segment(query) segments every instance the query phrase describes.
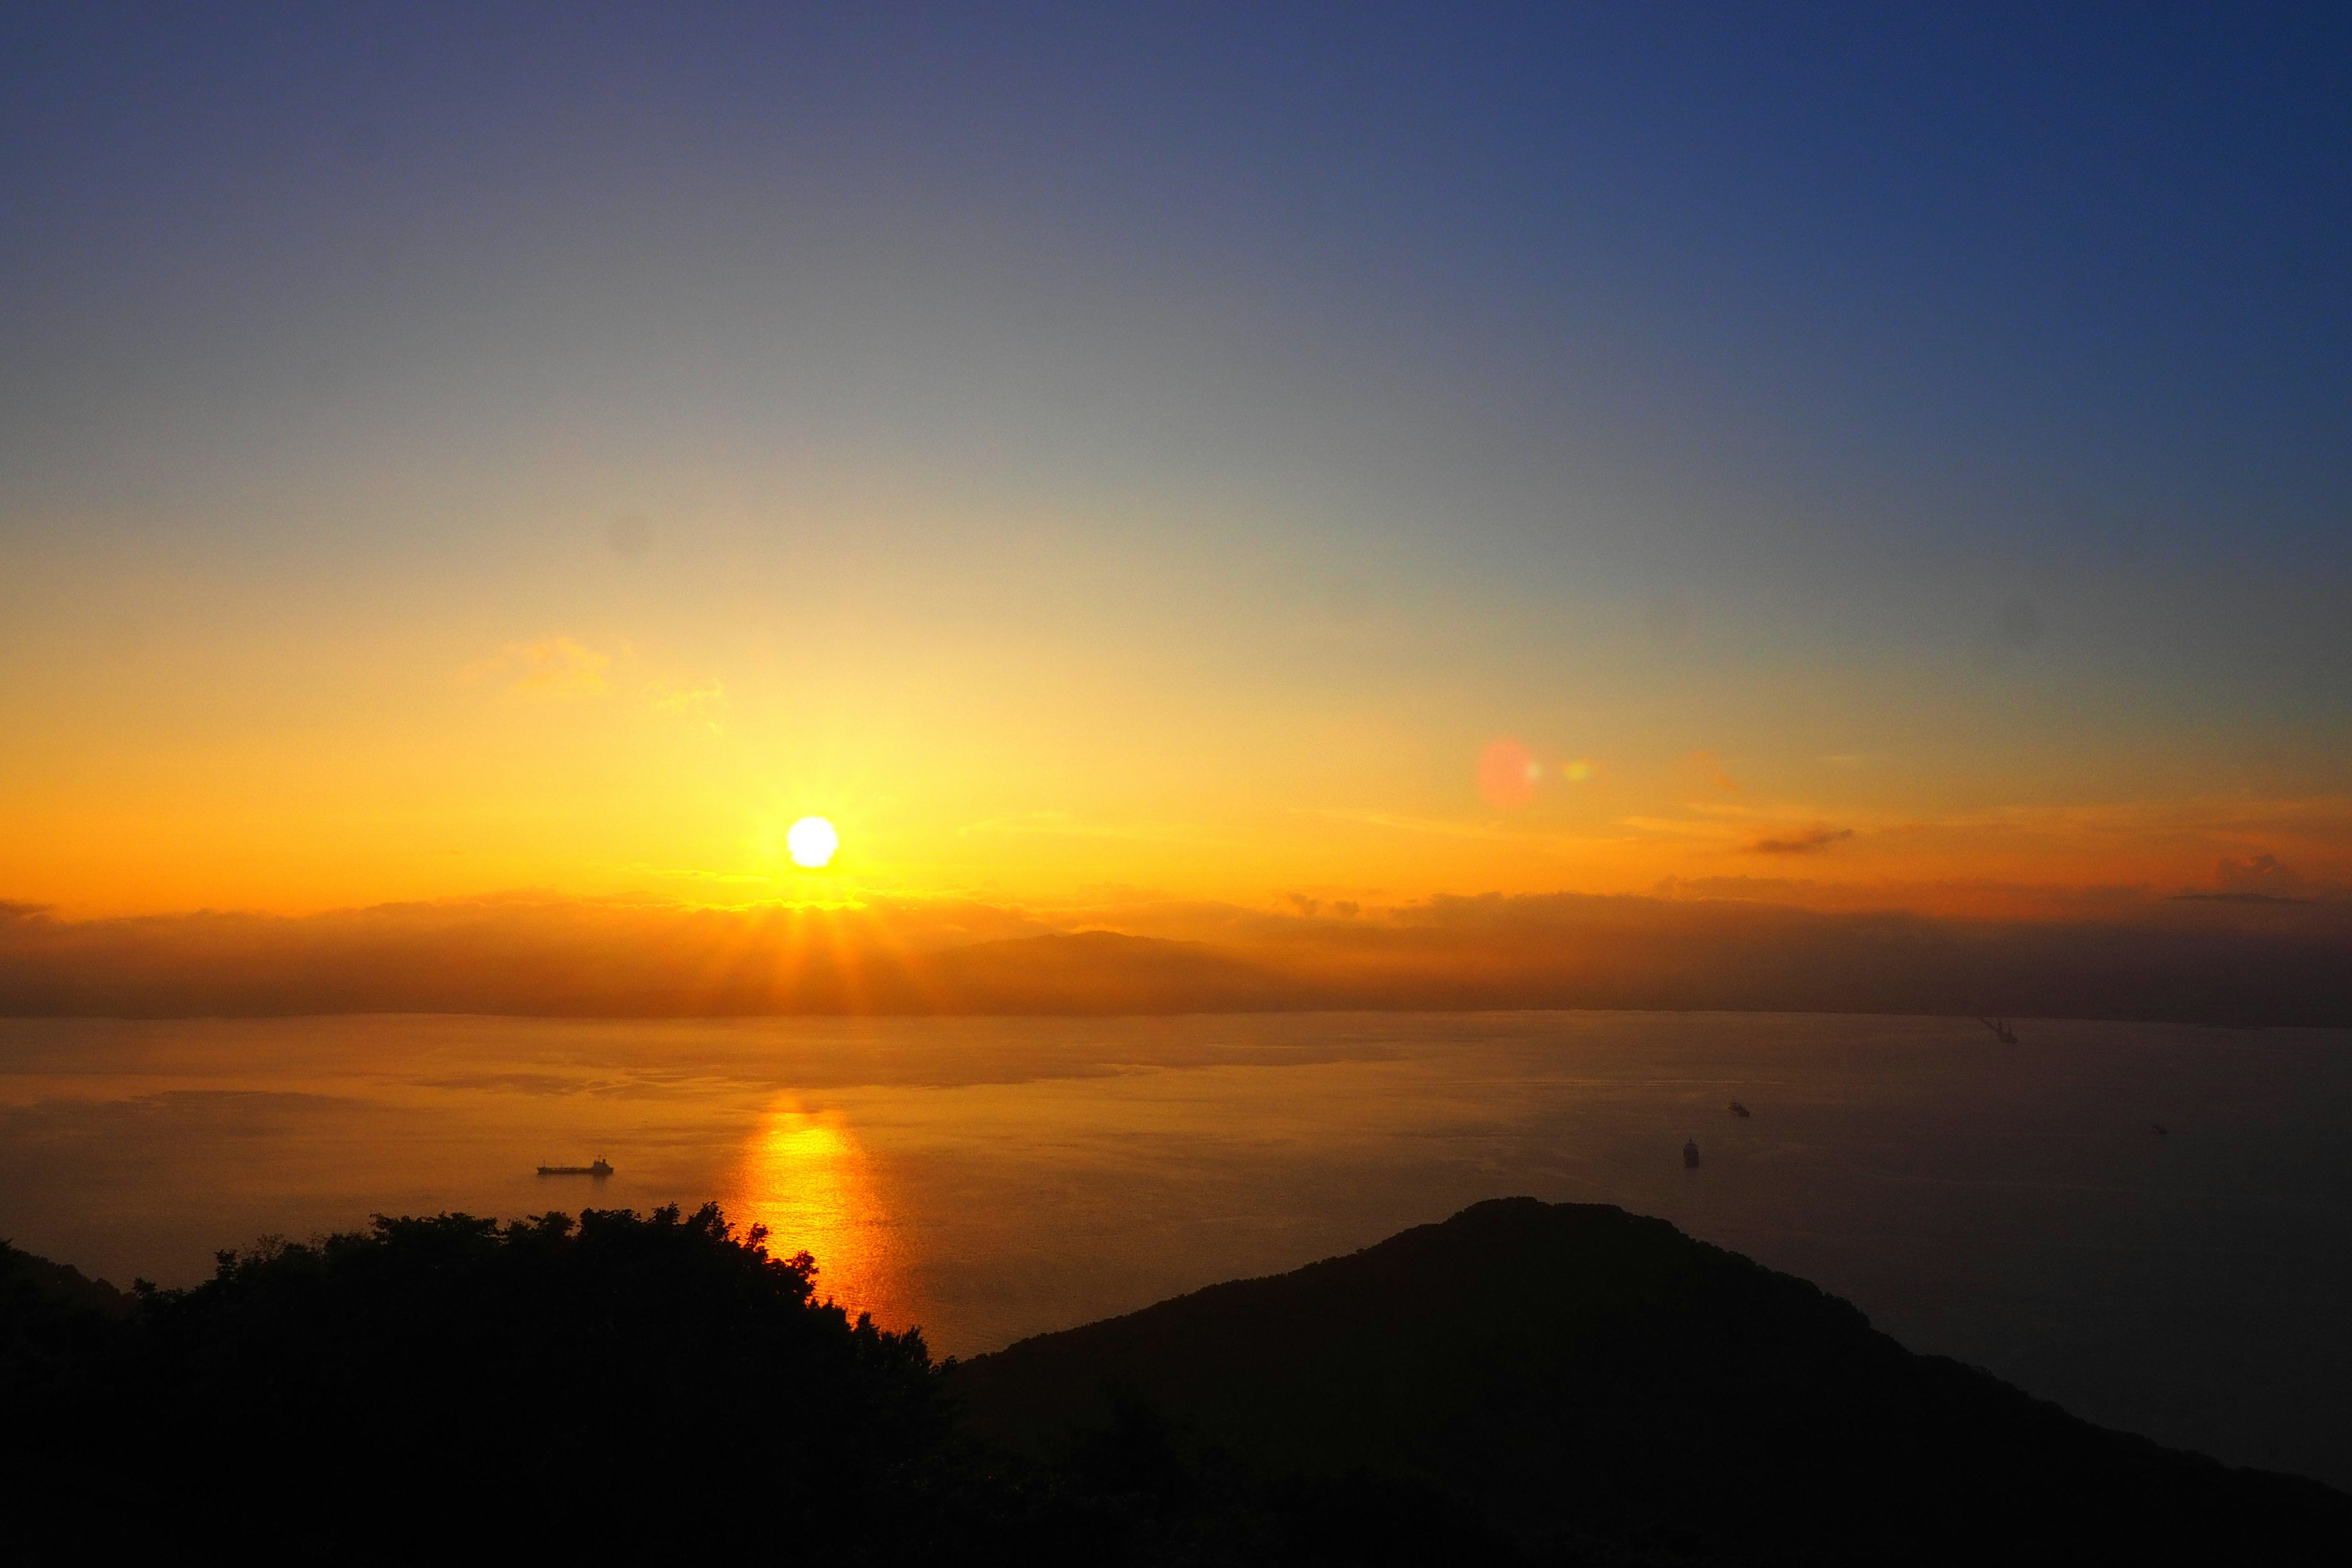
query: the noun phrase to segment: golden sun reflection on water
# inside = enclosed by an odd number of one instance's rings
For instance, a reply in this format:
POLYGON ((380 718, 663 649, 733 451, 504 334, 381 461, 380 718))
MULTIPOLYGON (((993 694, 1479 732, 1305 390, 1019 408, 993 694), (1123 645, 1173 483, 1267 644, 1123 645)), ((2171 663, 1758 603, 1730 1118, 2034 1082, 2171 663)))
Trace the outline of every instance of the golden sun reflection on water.
POLYGON ((890 1218, 877 1198, 866 1152, 838 1110, 809 1111, 792 1100, 769 1109, 747 1142, 722 1206, 740 1229, 757 1224, 768 1226, 770 1255, 785 1258, 805 1250, 818 1262, 817 1295, 834 1300, 852 1313, 869 1312, 884 1328, 903 1329, 914 1322, 913 1303, 906 1296, 890 1218))

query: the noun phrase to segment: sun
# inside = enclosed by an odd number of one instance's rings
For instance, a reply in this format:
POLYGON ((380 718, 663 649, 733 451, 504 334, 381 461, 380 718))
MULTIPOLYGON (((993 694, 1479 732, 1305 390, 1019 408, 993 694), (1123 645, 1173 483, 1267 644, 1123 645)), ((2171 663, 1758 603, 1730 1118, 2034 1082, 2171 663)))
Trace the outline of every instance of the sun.
POLYGON ((838 848, 838 836, 833 823, 822 816, 807 816, 795 821, 787 831, 786 843, 790 858, 794 865, 807 868, 823 868, 828 865, 838 848))

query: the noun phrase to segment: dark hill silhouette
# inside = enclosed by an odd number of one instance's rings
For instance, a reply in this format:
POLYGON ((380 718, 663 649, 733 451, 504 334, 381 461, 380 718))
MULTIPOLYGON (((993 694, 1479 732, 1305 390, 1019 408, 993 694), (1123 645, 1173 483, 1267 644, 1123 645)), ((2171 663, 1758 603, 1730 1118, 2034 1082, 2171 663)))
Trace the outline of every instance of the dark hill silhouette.
POLYGON ((44 1298, 61 1308, 87 1310, 112 1319, 125 1318, 136 1310, 135 1299, 115 1288, 109 1280, 90 1279, 73 1267, 17 1251, 3 1241, 0 1247, 14 1258, 14 1266, 4 1274, 9 1289, 28 1291, 33 1297, 44 1298))
POLYGON ((935 1367, 917 1333, 886 1333, 818 1299, 810 1259, 775 1260, 710 1206, 498 1223, 457 1215, 378 1221, 369 1232, 222 1255, 215 1279, 193 1290, 115 1293, 0 1244, 0 1512, 10 1545, 365 1561, 500 1554, 676 1561, 725 1554, 876 1563, 1161 1564, 1657 1564, 1976 1561, 2296 1561, 2352 1536, 2352 1500, 2312 1482, 2241 1471, 2095 1428, 1957 1363, 1911 1355, 1817 1289, 1616 1210, 1507 1200, 1284 1277, 1226 1285, 957 1366, 935 1367))
POLYGON ((118 1361, 124 1326, 136 1310, 136 1302, 103 1281, 92 1281, 75 1268, 26 1254, 0 1241, 0 1468, 19 1475, 23 1447, 43 1443, 55 1435, 43 1418, 103 1400, 118 1361))
POLYGON ((1395 1477, 1454 1500, 1538 1555, 1694 1562, 2246 1561, 2352 1539, 2352 1500, 2314 1482, 2242 1470, 2095 1427, 1959 1363, 1906 1352, 1851 1306, 1807 1284, 1612 1206, 1489 1201, 1355 1254, 1275 1278, 1222 1284, 1131 1315, 1027 1341, 956 1368, 951 1377, 980 1430, 1039 1457, 1108 1441, 1183 1454, 1221 1451, 1271 1475, 1395 1477))

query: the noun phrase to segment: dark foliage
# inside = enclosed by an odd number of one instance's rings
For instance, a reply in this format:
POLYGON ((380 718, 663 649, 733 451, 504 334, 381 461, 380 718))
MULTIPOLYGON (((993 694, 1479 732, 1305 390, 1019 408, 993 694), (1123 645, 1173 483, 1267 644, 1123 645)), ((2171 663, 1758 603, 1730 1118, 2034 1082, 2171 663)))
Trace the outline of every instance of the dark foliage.
POLYGON ((485 1549, 677 1559, 715 1551, 853 1563, 1326 1565, 2299 1560, 2352 1532, 2352 1501, 2315 1484, 2239 1471, 2091 1427, 1966 1367, 1908 1354, 1818 1289, 1615 1210, 1509 1201, 1276 1279, 1238 1282, 958 1366, 934 1367, 919 1335, 885 1333, 817 1299, 809 1259, 776 1260, 716 1211, 595 1212, 504 1225, 461 1215, 377 1221, 372 1232, 223 1255, 211 1282, 128 1298, 0 1247, 0 1499, 13 1542, 381 1561, 485 1549))
POLYGON ((814 1300, 810 1260, 769 1258, 759 1232, 739 1238, 709 1205, 697 1214, 595 1212, 503 1225, 466 1215, 378 1220, 372 1232, 221 1255, 215 1278, 192 1291, 145 1293, 143 1310, 98 1354, 106 1322, 51 1299, 10 1334, 67 1347, 71 1365, 19 1354, 10 1371, 20 1412, 11 1477, 49 1514, 186 1542, 209 1537, 224 1518, 289 1535, 325 1528, 360 1552, 449 1541, 451 1531, 605 1546, 764 1538, 821 1544, 888 1537, 919 1547, 950 1423, 920 1336, 887 1333, 814 1300))

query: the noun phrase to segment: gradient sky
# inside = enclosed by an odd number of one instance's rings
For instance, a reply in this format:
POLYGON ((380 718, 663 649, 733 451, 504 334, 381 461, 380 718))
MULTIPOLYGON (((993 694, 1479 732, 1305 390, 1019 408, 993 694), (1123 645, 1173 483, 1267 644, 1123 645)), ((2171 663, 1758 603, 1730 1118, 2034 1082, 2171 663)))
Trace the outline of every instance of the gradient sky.
POLYGON ((1238 901, 1806 883, 1923 908, 2000 889, 2313 888, 2352 878, 2352 13, 2339 7, 1904 6, 1798 7, 11 7, 0 40, 0 896, 85 914, 220 907, 290 911, 525 887, 718 902, 948 893, 1051 903, 1127 890, 1238 901), (794 873, 782 832, 808 812, 841 825, 835 868, 794 873))

